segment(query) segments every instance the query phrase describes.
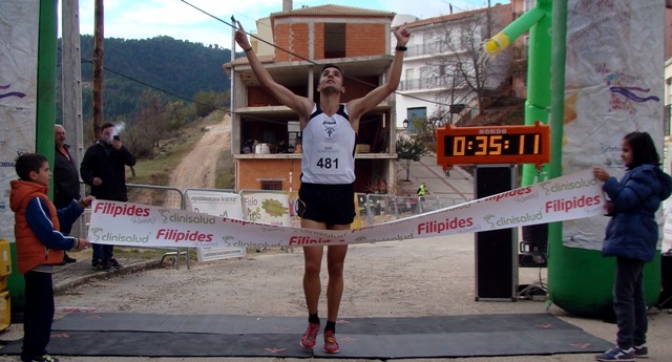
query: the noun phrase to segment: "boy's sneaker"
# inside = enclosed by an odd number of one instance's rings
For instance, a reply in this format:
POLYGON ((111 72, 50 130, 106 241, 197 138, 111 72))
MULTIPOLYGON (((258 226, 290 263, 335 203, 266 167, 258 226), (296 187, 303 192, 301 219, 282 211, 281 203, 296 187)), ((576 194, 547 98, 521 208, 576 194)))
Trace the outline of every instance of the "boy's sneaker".
POLYGON ((334 331, 328 330, 327 329, 324 333, 324 347, 323 349, 325 353, 331 354, 335 354, 339 352, 340 351, 338 343, 336 342, 335 335, 334 331))
POLYGON ((599 355, 595 356, 595 360, 598 361, 608 362, 609 361, 615 361, 634 362, 635 358, 635 353, 634 348, 630 348, 626 350, 616 346, 605 352, 599 355))
POLYGON ((320 325, 319 323, 310 323, 306 331, 302 337, 301 336, 300 344, 303 348, 307 349, 311 349, 315 346, 316 342, 316 337, 319 331, 320 325))
POLYGON ((119 270, 123 268, 123 265, 118 262, 115 258, 112 258, 102 263, 108 265, 108 269, 112 269, 119 270))
POLYGON ((30 362, 59 362, 59 359, 56 358, 45 354, 46 355, 31 358, 29 361, 30 362))
POLYGON ((109 263, 103 262, 100 260, 94 259, 92 262, 92 269, 98 271, 106 271, 110 270, 111 266, 110 267, 109 263))
POLYGON ((641 344, 643 345, 633 347, 634 351, 635 358, 648 358, 648 348, 645 344, 641 344))

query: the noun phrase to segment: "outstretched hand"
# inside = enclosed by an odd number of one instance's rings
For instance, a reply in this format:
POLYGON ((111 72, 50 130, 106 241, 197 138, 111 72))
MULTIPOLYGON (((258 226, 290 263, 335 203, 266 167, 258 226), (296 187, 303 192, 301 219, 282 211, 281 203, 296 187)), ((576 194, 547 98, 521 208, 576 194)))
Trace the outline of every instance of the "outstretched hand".
POLYGON ((410 33, 407 29, 407 27, 406 23, 405 23, 400 26, 393 29, 393 32, 397 40, 397 46, 405 46, 408 42, 410 38, 410 33))
POLYGON ((237 29, 235 33, 234 38, 237 44, 243 49, 249 49, 251 46, 248 39, 247 35, 243 27, 238 20, 237 22, 236 20, 237 25, 237 29))
POLYGON ((609 173, 604 169, 600 167, 593 167, 592 172, 593 170, 594 177, 600 181, 604 182, 607 181, 610 177, 609 173))

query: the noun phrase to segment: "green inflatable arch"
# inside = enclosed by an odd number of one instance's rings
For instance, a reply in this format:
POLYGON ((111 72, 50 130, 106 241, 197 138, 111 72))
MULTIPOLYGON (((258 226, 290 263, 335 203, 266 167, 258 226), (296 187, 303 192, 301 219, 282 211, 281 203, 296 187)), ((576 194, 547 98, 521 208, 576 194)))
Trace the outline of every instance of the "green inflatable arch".
MULTIPOLYGON (((523 165, 522 187, 559 176, 561 172, 563 127, 567 0, 537 0, 536 6, 525 13, 488 41, 484 47, 488 54, 495 55, 505 48, 529 29, 528 78, 528 98, 525 105, 525 125, 533 125, 537 119, 547 125, 551 114, 551 163, 538 171, 534 165, 523 165), (551 83, 551 68, 557 77, 551 83)), ((548 295, 552 302, 566 311, 577 315, 589 317, 602 317, 612 312, 612 295, 615 265, 615 258, 603 258, 599 251, 565 247, 562 241, 562 223, 552 223, 548 229, 548 295)), ((653 262, 646 265, 644 283, 647 301, 651 305, 655 304, 660 293, 661 277, 661 257, 659 252, 653 262)))

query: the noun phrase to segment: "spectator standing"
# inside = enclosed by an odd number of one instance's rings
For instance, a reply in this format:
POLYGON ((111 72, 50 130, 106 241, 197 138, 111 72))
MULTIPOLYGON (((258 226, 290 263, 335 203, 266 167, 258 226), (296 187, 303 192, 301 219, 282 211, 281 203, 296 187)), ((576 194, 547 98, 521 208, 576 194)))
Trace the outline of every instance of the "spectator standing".
POLYGON ((81 215, 84 209, 95 199, 91 195, 78 201, 73 199, 67 207, 59 210, 49 200, 46 195, 51 173, 46 157, 40 154, 30 153, 21 155, 15 163, 16 172, 20 179, 11 182, 10 206, 15 215, 15 229, 17 264, 19 273, 23 274, 25 282, 24 335, 20 360, 24 362, 54 362, 59 360, 50 356, 47 351, 55 309, 52 276, 55 266, 63 261, 63 250, 81 250, 89 244, 86 240, 65 235, 59 231, 61 226, 68 227, 81 215))
MULTIPOLYGON (((105 123, 102 127, 100 139, 92 146, 88 148, 83 158, 80 170, 83 181, 91 187, 91 194, 100 200, 128 201, 125 174, 125 166, 133 166, 137 163, 135 156, 124 147, 119 137, 115 135, 115 126, 110 123, 105 123)), ((114 258, 113 252, 114 245, 107 245, 93 244, 92 269, 99 270, 120 269, 124 267, 114 258)))
MULTIPOLYGON (((62 125, 55 125, 55 156, 53 181, 54 189, 54 204, 58 210, 66 207, 74 200, 79 200, 81 196, 80 193, 79 172, 75 161, 71 156, 68 150, 70 146, 66 143, 66 131, 62 125)), ((76 259, 71 257, 64 250, 63 264, 76 262, 76 259)), ((65 234, 70 234, 71 230, 72 224, 62 224, 60 231, 65 234)))
POLYGON ((643 284, 643 273, 644 265, 654 260, 659 239, 659 227, 655 214, 663 200, 667 199, 672 193, 672 178, 660 169, 660 157, 651 136, 645 132, 631 132, 622 139, 621 156, 627 171, 620 181, 613 177, 602 167, 593 167, 594 177, 605 183, 601 186, 609 200, 605 206, 607 213, 611 218, 606 229, 606 234, 602 249, 602 255, 606 257, 616 257, 616 267, 613 291, 614 308, 618 329, 616 339, 616 346, 594 357, 598 361, 633 361, 637 358, 647 358, 649 350, 646 344, 646 336, 648 328, 647 309, 643 284))
POLYGON ((428 191, 426 187, 425 183, 421 183, 421 184, 417 191, 417 195, 420 196, 424 196, 426 195, 428 191))

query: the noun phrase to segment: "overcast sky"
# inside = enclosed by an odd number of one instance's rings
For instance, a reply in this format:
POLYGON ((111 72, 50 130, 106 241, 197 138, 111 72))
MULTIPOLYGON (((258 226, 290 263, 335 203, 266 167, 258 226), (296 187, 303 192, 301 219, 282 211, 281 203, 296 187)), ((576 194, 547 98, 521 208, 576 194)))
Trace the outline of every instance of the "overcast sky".
MULTIPOLYGON (((256 30, 255 20, 269 16, 269 13, 282 11, 282 0, 104 0, 105 12, 105 37, 111 37, 131 39, 142 39, 165 35, 178 39, 207 44, 217 44, 227 48, 231 47, 231 26, 206 15, 187 4, 191 4, 229 23, 232 15, 239 21, 248 32, 256 30)), ((303 6, 315 6, 328 4, 361 7, 365 4, 366 8, 413 15, 422 18, 426 18, 448 14, 451 3, 454 12, 479 8, 487 6, 487 0, 370 0, 366 1, 356 0, 301 0, 292 2, 294 10, 303 6)), ((85 34, 93 34, 94 0, 79 0, 80 8, 80 33, 85 34)), ((492 5, 498 2, 507 4, 509 0, 492 0, 492 5)))

